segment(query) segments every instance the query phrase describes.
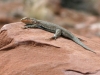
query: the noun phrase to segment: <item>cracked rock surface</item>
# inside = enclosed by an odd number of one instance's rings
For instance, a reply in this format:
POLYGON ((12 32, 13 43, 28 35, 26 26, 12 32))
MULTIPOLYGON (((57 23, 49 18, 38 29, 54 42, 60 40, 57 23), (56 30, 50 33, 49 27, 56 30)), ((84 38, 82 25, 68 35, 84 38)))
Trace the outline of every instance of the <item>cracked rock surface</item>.
POLYGON ((93 38, 88 38, 81 36, 75 35, 78 37, 84 40, 85 41, 81 41, 89 47, 93 49, 97 54, 95 54, 91 52, 86 50, 74 42, 68 39, 63 38, 61 37, 56 40, 50 40, 50 39, 53 35, 52 33, 39 29, 22 29, 22 27, 26 24, 24 24, 20 22, 16 22, 16 23, 7 24, 2 27, 0 31, 0 75, 100 75, 100 39, 93 38))

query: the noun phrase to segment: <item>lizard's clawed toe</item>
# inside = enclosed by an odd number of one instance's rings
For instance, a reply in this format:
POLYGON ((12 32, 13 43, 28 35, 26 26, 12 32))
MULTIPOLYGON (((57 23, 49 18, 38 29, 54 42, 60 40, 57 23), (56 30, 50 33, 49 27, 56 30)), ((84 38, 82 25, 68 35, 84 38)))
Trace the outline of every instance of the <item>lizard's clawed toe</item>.
POLYGON ((51 37, 50 40, 56 40, 58 38, 54 37, 51 37))

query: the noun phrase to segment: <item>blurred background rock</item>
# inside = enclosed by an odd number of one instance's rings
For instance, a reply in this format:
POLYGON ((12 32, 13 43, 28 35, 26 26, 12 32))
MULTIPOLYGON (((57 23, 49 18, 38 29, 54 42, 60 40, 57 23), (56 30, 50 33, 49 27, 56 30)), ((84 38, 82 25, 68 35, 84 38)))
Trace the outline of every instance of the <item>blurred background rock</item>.
POLYGON ((100 37, 100 8, 99 10, 100 4, 100 0, 0 0, 0 27, 2 27, 2 25, 9 23, 21 21, 19 20, 23 17, 34 17, 38 19, 49 21, 57 24, 62 26, 66 28, 74 33, 88 37, 100 37))

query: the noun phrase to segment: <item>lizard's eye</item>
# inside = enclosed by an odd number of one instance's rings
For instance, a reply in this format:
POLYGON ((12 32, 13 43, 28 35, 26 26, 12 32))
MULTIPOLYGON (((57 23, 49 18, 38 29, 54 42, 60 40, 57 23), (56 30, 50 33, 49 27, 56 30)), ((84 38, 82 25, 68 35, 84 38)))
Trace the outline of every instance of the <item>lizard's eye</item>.
POLYGON ((29 18, 25 19, 28 20, 29 20, 29 18))
POLYGON ((27 18, 23 20, 25 21, 29 20, 27 19, 27 18))

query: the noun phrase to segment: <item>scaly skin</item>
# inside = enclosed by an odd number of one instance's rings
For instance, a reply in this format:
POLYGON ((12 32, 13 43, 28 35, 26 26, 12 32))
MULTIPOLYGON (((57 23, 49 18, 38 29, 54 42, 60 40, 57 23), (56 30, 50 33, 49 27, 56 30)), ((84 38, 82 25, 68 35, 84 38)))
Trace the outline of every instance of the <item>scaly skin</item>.
POLYGON ((61 36, 64 36, 62 37, 68 38, 72 40, 76 43, 78 44, 87 50, 92 51, 90 52, 96 53, 93 51, 84 44, 75 36, 70 32, 64 28, 56 24, 55 24, 48 22, 40 20, 38 20, 34 18, 31 18, 25 17, 21 19, 21 23, 22 22, 26 24, 24 28, 26 29, 27 28, 37 28, 45 30, 50 32, 55 33, 53 37, 52 38, 52 39, 56 39, 61 36))

